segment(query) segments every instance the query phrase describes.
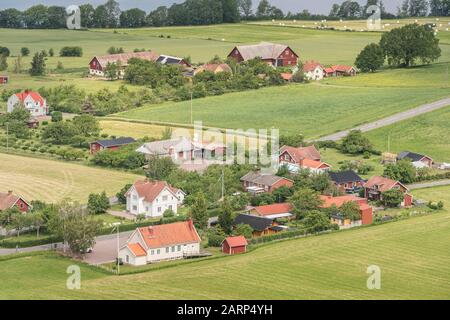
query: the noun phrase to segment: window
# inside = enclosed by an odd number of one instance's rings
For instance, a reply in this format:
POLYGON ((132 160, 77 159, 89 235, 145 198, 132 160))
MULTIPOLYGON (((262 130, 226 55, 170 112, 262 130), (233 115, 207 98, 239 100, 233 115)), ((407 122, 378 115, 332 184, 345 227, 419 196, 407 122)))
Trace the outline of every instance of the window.
POLYGON ((171 248, 171 252, 175 252, 175 246, 172 246, 171 248))
POLYGON ((137 211, 137 206, 135 205, 132 206, 133 211, 137 211))
POLYGON ((162 211, 161 207, 158 207, 157 211, 160 212, 162 211))
POLYGON ((147 213, 149 211, 149 207, 147 205, 146 209, 147 213))
POLYGON ((151 250, 151 255, 154 255, 154 250, 151 250))
POLYGON ((163 199, 161 200, 166 201, 168 200, 168 196, 163 196, 163 199))
POLYGON ((167 207, 171 210, 173 210, 172 205, 170 205, 167 207))
POLYGON ((157 253, 159 256, 160 253, 160 249, 157 249, 157 253))
POLYGON ((133 200, 137 200, 138 199, 137 195, 133 195, 133 200))
POLYGON ((170 248, 168 247, 166 247, 166 253, 169 253, 170 248))
POLYGON ((126 262, 129 263, 129 255, 126 255, 126 262))
POLYGON ((177 247, 177 251, 181 251, 181 245, 178 245, 177 247))

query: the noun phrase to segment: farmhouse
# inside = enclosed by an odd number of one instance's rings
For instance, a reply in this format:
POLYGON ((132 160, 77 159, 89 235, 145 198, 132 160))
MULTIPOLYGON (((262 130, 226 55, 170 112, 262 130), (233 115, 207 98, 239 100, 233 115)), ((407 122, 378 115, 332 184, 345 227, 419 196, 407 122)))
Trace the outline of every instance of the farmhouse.
POLYGON ((3 84, 7 84, 9 80, 9 77, 8 76, 0 75, 0 85, 3 84))
POLYGON ((397 160, 407 159, 411 161, 413 166, 418 169, 421 168, 431 168, 433 164, 433 160, 431 157, 424 155, 408 151, 404 151, 400 153, 399 153, 397 157, 397 160))
POLYGON ((293 217, 292 210, 292 205, 289 203, 276 203, 274 204, 266 205, 254 207, 254 208, 250 210, 250 214, 268 218, 270 219, 287 218, 291 218, 293 217))
POLYGON ((412 195, 409 194, 409 189, 399 181, 395 181, 391 179, 383 177, 378 176, 374 176, 366 182, 364 186, 365 192, 365 198, 376 201, 383 199, 382 193, 390 190, 397 189, 401 190, 404 194, 404 200, 400 206, 406 207, 410 207, 412 205, 413 199, 412 195))
POLYGON ((319 196, 323 203, 321 207, 324 208, 329 208, 333 206, 337 207, 338 209, 344 204, 348 202, 354 202, 358 204, 361 218, 360 220, 352 221, 350 219, 346 219, 342 214, 338 212, 333 214, 331 218, 331 222, 335 224, 339 225, 340 228, 348 228, 360 225, 365 225, 372 224, 373 218, 373 208, 367 203, 367 199, 361 198, 351 195, 341 196, 336 197, 328 196, 319 196))
POLYGON ((282 231, 287 230, 287 227, 278 225, 278 223, 273 219, 253 215, 243 214, 239 214, 235 219, 233 223, 234 226, 241 224, 246 224, 250 226, 253 230, 252 237, 258 237, 260 236, 274 234, 282 231))
POLYGON ((325 71, 323 66, 318 62, 314 61, 308 61, 304 63, 303 68, 303 72, 305 76, 308 80, 321 80, 323 79, 325 75, 325 71))
POLYGON ((338 65, 334 65, 336 66, 332 66, 331 69, 334 70, 335 76, 355 76, 357 72, 356 68, 352 66, 338 65))
POLYGON ((22 91, 24 92, 14 94, 8 99, 7 104, 7 112, 11 113, 15 108, 19 107, 23 107, 30 112, 31 116, 35 117, 40 116, 45 116, 48 112, 48 107, 46 101, 38 92, 28 90, 22 91))
POLYGON ((164 181, 150 181, 147 179, 135 182, 126 193, 126 211, 134 215, 144 215, 147 217, 162 217, 166 210, 172 210, 176 215, 178 206, 182 204, 184 200, 185 194, 182 190, 173 187, 164 181))
POLYGON ((189 62, 182 58, 165 55, 160 55, 155 61, 164 65, 179 65, 183 67, 191 67, 191 65, 189 62))
POLYGON ((90 143, 90 153, 93 154, 106 149, 112 150, 116 150, 123 146, 136 142, 136 140, 130 137, 124 137, 120 138, 107 140, 98 140, 90 143))
POLYGON ((15 208, 19 209, 22 212, 27 212, 31 209, 31 205, 22 197, 17 195, 14 195, 12 191, 8 191, 7 193, 0 193, 0 212, 3 211, 10 209, 15 208))
POLYGON ((313 173, 321 173, 329 171, 331 169, 331 165, 321 161, 320 153, 315 146, 302 147, 298 148, 288 146, 284 146, 280 148, 279 155, 279 166, 286 166, 290 172, 295 173, 301 170, 308 170, 313 173))
POLYGON ((251 60, 257 58, 261 58, 262 60, 275 67, 295 67, 297 64, 299 56, 287 45, 270 43, 268 42, 262 42, 255 45, 250 45, 236 46, 230 53, 227 57, 235 59, 238 63, 245 61, 251 60))
POLYGON ((223 253, 232 255, 234 254, 245 253, 247 249, 248 242, 244 236, 236 236, 232 237, 226 237, 222 243, 222 251, 223 253))
POLYGON ((240 179, 242 183, 244 189, 248 192, 252 194, 256 194, 268 192, 270 193, 278 188, 283 186, 292 187, 293 185, 293 181, 289 179, 270 174, 266 174, 259 172, 250 172, 248 173, 240 179))
POLYGON ((152 52, 135 52, 131 53, 114 54, 101 56, 96 56, 90 61, 89 66, 89 71, 91 75, 100 76, 105 76, 105 71, 108 63, 114 63, 120 68, 119 72, 119 76, 123 76, 124 70, 128 65, 129 59, 134 58, 151 61, 156 61, 159 57, 156 53, 152 52))
POLYGON ((352 170, 346 170, 348 171, 334 172, 329 172, 330 179, 333 181, 336 186, 341 192, 352 193, 358 192, 363 186, 366 181, 363 179, 356 173, 352 170))
POLYGON ((211 72, 215 74, 223 72, 232 73, 232 71, 229 65, 225 63, 209 63, 201 66, 194 71, 194 75, 207 71, 211 72))
POLYGON ((119 258, 125 263, 136 266, 167 260, 181 259, 187 257, 199 254, 201 240, 193 224, 192 220, 187 221, 146 227, 136 229, 127 241, 126 245, 121 248, 119 252, 119 258))

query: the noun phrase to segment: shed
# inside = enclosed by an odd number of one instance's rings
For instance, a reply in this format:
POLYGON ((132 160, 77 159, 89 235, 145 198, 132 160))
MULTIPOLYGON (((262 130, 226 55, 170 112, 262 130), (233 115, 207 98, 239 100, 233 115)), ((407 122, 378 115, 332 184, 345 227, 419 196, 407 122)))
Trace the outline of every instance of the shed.
POLYGON ((245 253, 247 249, 248 242, 244 236, 235 236, 233 237, 227 237, 222 243, 222 251, 223 253, 232 255, 234 254, 245 253))

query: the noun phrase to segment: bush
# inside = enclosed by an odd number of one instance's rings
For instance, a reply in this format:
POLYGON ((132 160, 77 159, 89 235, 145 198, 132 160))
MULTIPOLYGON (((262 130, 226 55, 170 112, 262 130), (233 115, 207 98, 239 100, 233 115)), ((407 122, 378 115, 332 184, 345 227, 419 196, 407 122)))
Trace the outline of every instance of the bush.
POLYGON ((30 52, 29 48, 25 47, 22 47, 21 50, 21 55, 24 56, 24 57, 29 55, 30 53, 30 52))
POLYGON ((81 47, 75 46, 69 47, 71 46, 65 46, 67 47, 63 47, 60 51, 60 56, 63 57, 82 57, 83 53, 83 51, 81 47))

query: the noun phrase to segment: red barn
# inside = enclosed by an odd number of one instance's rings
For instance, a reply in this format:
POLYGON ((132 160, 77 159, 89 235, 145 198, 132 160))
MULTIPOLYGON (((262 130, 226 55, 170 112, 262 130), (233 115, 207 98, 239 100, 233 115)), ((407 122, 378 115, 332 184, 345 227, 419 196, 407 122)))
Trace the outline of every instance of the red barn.
POLYGON ((136 142, 136 140, 130 137, 124 137, 122 138, 115 139, 109 140, 99 140, 90 143, 90 154, 94 154, 105 149, 116 150, 123 146, 136 142))
POLYGON ((108 63, 114 63, 119 64, 121 69, 119 72, 120 75, 122 75, 124 69, 128 64, 129 59, 134 58, 142 59, 143 60, 156 61, 159 57, 156 53, 152 52, 135 52, 131 53, 114 54, 101 56, 96 56, 90 61, 89 65, 90 73, 91 75, 104 76, 106 67, 107 67, 108 63))
POLYGON ((223 253, 232 255, 234 254, 245 253, 247 249, 248 242, 244 236, 235 236, 233 237, 227 237, 222 243, 222 251, 223 253))
POLYGON ((14 195, 12 191, 8 191, 8 193, 0 193, 0 212, 6 210, 16 207, 17 208, 22 212, 27 212, 31 209, 31 205, 23 198, 19 196, 15 195, 14 195))
POLYGON ((260 42, 262 43, 256 45, 252 45, 236 46, 230 53, 228 57, 235 59, 238 63, 245 61, 251 60, 256 58, 260 58, 264 61, 276 67, 287 67, 291 66, 293 67, 297 65, 299 57, 289 46, 281 44, 277 44, 265 42, 260 42))

